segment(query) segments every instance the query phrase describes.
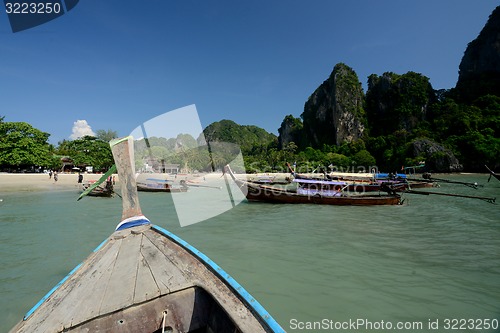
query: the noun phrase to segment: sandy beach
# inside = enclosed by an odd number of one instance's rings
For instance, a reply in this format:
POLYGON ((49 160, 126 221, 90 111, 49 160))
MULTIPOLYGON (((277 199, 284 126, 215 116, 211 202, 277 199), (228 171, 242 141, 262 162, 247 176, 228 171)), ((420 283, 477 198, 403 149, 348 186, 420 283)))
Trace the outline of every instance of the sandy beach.
MULTIPOLYGON (((78 173, 59 173, 57 182, 47 174, 6 173, 0 173, 0 192, 49 190, 81 190, 81 184, 78 184, 78 173)), ((146 179, 151 178, 157 179, 158 178, 171 180, 173 183, 177 183, 181 180, 188 180, 201 183, 209 182, 220 178, 223 173, 218 173, 200 174, 180 174, 176 177, 172 175, 160 174, 140 174, 136 180, 146 182, 146 179)), ((254 180, 273 178, 277 180, 283 180, 291 175, 287 174, 259 173, 261 174, 236 174, 237 178, 243 179, 254 180)), ((83 182, 98 180, 103 174, 86 174, 85 172, 83 182)), ((115 174, 116 185, 119 185, 119 180, 117 174, 115 174)))
MULTIPOLYGON (((4 192, 23 191, 38 191, 43 190, 47 191, 60 190, 81 190, 82 185, 78 183, 78 173, 59 173, 57 182, 47 174, 6 173, 0 173, 0 193, 4 192)), ((205 180, 216 179, 222 175, 216 172, 212 174, 198 174, 194 175, 188 174, 180 174, 176 177, 172 175, 162 174, 139 174, 136 181, 147 182, 147 178, 160 179, 170 179, 173 183, 177 183, 181 180, 191 180, 203 183, 205 180)), ((83 182, 99 180, 102 174, 91 174, 83 173, 84 178, 83 182)), ((119 186, 119 179, 117 174, 114 174, 116 185, 119 186)))
MULTIPOLYGON (((0 173, 0 192, 23 191, 52 190, 69 190, 73 189, 77 190, 81 189, 81 184, 78 184, 78 173, 68 174, 58 174, 58 181, 56 182, 53 176, 50 180, 48 174, 46 174, 0 173)), ((97 180, 103 175, 100 174, 84 174, 84 181, 97 180)))

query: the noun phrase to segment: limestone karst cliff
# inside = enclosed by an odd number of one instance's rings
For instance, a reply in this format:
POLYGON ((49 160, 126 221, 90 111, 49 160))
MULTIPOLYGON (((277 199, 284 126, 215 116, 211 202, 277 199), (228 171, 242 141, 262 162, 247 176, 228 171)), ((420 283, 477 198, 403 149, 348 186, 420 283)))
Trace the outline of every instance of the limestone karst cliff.
POLYGON ((302 114, 305 138, 308 144, 314 147, 319 147, 323 144, 334 145, 341 145, 344 141, 351 142, 361 138, 365 129, 365 115, 363 107, 364 95, 362 87, 354 70, 344 64, 338 63, 334 68, 330 76, 316 89, 305 103, 304 110, 302 114))
POLYGON ((459 67, 459 76, 456 88, 460 99, 466 102, 470 102, 483 95, 490 94, 500 96, 500 5, 492 13, 477 38, 469 43, 465 51, 459 67))

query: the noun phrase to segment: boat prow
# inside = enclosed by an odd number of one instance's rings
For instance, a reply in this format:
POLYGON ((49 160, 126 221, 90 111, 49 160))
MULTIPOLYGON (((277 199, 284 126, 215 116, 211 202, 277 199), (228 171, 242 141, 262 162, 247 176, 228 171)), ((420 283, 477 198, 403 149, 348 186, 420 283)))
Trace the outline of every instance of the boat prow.
POLYGON ((247 332, 251 333, 268 332, 285 332, 266 310, 240 285, 216 264, 202 253, 174 234, 151 223, 140 211, 132 164, 122 165, 124 160, 133 160, 129 148, 134 144, 130 139, 116 143, 113 147, 113 154, 117 163, 123 198, 123 216, 114 233, 100 245, 93 252, 83 263, 78 266, 32 308, 10 333, 30 332, 125 332, 129 333, 144 332, 156 333, 165 332, 247 332))
POLYGON ((171 332, 191 332, 209 328, 215 332, 281 332, 271 327, 278 325, 273 321, 267 323, 263 318, 272 318, 263 309, 253 310, 258 303, 219 267, 199 251, 166 230, 141 220, 136 220, 140 225, 117 230, 37 305, 27 313, 24 319, 11 332, 160 332, 164 328, 171 332), (258 316, 251 311, 261 311, 258 316))
POLYGON ((488 177, 488 182, 489 182, 492 176, 498 180, 500 181, 500 174, 498 174, 493 171, 487 166, 485 164, 485 166, 487 169, 490 175, 489 179, 488 177))

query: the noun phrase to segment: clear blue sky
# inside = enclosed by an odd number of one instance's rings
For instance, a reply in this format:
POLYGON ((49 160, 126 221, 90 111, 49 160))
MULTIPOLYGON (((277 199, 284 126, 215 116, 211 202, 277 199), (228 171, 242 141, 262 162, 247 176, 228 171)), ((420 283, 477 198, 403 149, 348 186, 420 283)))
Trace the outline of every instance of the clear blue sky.
POLYGON ((468 43, 477 37, 492 11, 498 4, 498 0, 426 0, 412 1, 390 0, 372 1, 303 0, 195 1, 153 0, 134 1, 114 0, 82 0, 74 9, 61 17, 38 27, 12 34, 5 10, 0 13, 0 114, 6 117, 4 121, 24 121, 51 134, 51 144, 70 137, 74 121, 86 120, 93 130, 106 129, 116 130, 120 136, 127 135, 140 124, 162 113, 195 103, 203 126, 228 118, 244 125, 256 125, 276 134, 283 118, 288 114, 299 117, 310 94, 329 76, 336 63, 343 62, 355 70, 365 89, 368 75, 390 71, 400 74, 413 70, 429 77, 434 88, 451 88, 456 84, 459 64, 468 43))

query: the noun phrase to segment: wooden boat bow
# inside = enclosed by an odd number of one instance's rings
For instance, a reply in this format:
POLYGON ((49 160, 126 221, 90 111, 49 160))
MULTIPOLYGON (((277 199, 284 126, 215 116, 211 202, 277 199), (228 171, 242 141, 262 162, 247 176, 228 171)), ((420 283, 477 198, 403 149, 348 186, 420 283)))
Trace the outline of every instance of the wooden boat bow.
POLYGON ((240 285, 220 267, 202 253, 174 234, 152 223, 142 214, 135 184, 133 160, 132 137, 111 141, 112 148, 121 184, 123 203, 122 218, 114 233, 93 251, 88 258, 74 269, 58 284, 41 299, 10 332, 15 333, 104 332, 134 333, 139 332, 157 333, 162 332, 246 332, 251 333, 274 332, 285 332, 269 313, 240 285))

